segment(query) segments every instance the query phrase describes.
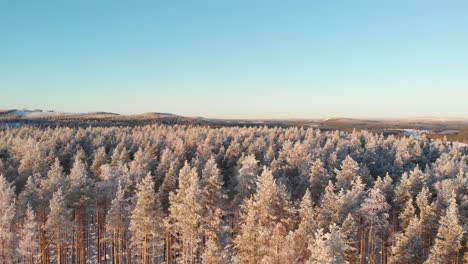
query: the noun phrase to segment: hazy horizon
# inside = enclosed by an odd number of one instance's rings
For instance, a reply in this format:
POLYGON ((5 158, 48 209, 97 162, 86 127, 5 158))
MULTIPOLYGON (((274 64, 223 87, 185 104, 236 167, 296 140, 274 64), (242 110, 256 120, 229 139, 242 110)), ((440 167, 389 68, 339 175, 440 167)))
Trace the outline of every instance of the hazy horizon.
POLYGON ((211 118, 240 118, 259 119, 348 117, 353 118, 468 118, 468 76, 468 28, 467 3, 460 2, 442 3, 427 1, 380 3, 363 0, 360 4, 331 1, 324 3, 295 1, 286 3, 278 1, 237 1, 233 3, 206 1, 195 3, 174 3, 98 1, 61 2, 57 1, 23 2, 0 2, 0 41, 0 109, 22 108, 74 112, 104 111, 125 114, 164 112, 187 116, 199 116, 211 118))

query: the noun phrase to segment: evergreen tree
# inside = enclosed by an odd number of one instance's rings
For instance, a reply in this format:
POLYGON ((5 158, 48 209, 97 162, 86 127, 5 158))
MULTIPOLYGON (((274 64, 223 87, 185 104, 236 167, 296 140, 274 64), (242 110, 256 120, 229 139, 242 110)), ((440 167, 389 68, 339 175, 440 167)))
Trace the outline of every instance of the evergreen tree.
POLYGON ((381 252, 383 245, 382 239, 388 226, 389 208, 385 198, 381 192, 379 188, 371 188, 364 202, 361 207, 361 212, 364 222, 369 234, 369 239, 367 240, 368 246, 366 247, 367 251, 361 252, 361 257, 367 258, 376 263, 378 256, 378 252, 381 252))
POLYGON ((334 188, 335 190, 333 183, 330 181, 324 191, 318 210, 318 214, 317 219, 320 227, 325 228, 329 226, 329 223, 333 223, 339 218, 339 214, 344 204, 344 197, 343 190, 335 194, 334 188))
POLYGON ((261 260, 265 255, 267 241, 261 241, 261 238, 268 239, 269 235, 265 235, 266 231, 272 233, 277 223, 281 223, 287 230, 292 230, 294 223, 294 212, 285 189, 283 185, 278 185, 274 179, 271 171, 265 168, 257 181, 257 192, 248 200, 244 206, 244 214, 240 229, 240 233, 235 239, 235 246, 237 250, 237 255, 234 262, 255 263, 261 260), (261 247, 256 250, 255 245, 256 241, 261 247), (259 232, 264 232, 261 237, 259 232), (259 236, 253 239, 252 236, 259 236))
POLYGON ((183 263, 194 263, 197 256, 198 246, 200 239, 200 232, 199 227, 201 220, 202 206, 200 202, 201 198, 201 193, 198 174, 195 168, 192 168, 186 161, 184 166, 179 173, 179 184, 178 189, 170 194, 169 201, 170 201, 169 214, 166 220, 165 225, 171 235, 182 243, 182 259, 183 263))
POLYGON ((422 232, 421 227, 421 222, 417 216, 413 216, 410 220, 407 227, 403 233, 397 234, 396 239, 395 246, 392 247, 391 255, 389 259, 389 263, 421 263, 424 261, 423 250, 423 242, 421 236, 422 232))
POLYGON ((127 200, 125 198, 125 191, 119 183, 118 189, 116 193, 114 198, 111 203, 110 208, 106 217, 106 229, 108 238, 110 242, 111 257, 112 263, 123 263, 125 254, 124 255, 124 250, 127 246, 128 237, 127 230, 129 226, 129 208, 127 200))
MULTIPOLYGON (((154 189, 153 177, 149 172, 144 178, 142 182, 137 185, 136 200, 136 204, 130 218, 130 224, 129 229, 132 235, 131 243, 133 248, 135 248, 137 253, 141 258, 142 264, 150 263, 155 254, 156 253, 152 251, 158 238, 161 238, 163 233, 161 223, 162 218, 160 204, 159 200, 154 189)), ((117 197, 116 203, 121 203, 121 197, 117 197)), ((121 208, 116 208, 116 210, 121 210, 121 208)))
POLYGON ((258 173, 258 162, 253 155, 249 155, 242 159, 240 165, 238 165, 239 169, 237 175, 237 183, 236 192, 237 190, 236 198, 238 203, 241 203, 245 198, 250 198, 253 193, 255 193, 256 186, 255 183, 257 179, 258 173))
POLYGON ((413 199, 411 198, 409 199, 408 199, 401 214, 399 216, 399 222, 400 226, 403 231, 407 228, 412 218, 413 219, 415 215, 415 209, 413 205, 413 199))
POLYGON ((317 223, 315 210, 314 210, 309 190, 307 190, 302 199, 299 209, 299 219, 300 221, 297 229, 294 231, 295 261, 300 263, 304 263, 309 258, 310 254, 308 247, 309 242, 314 236, 315 231, 318 225, 317 223))
POLYGON ((99 177, 101 173, 101 166, 102 166, 108 162, 107 159, 105 147, 100 147, 95 153, 93 162, 91 166, 91 171, 95 178, 99 177))
POLYGON ((458 209, 455 198, 454 192, 453 195, 449 202, 449 205, 444 216, 440 219, 439 224, 440 224, 435 242, 435 243, 431 249, 429 257, 426 263, 449 263, 454 261, 458 256, 457 254, 461 248, 461 243, 463 236, 465 232, 462 226, 459 225, 458 214, 458 209))
POLYGON ((320 229, 316 232, 315 237, 309 247, 311 252, 311 256, 307 263, 310 264, 320 264, 324 263, 331 264, 337 264, 346 263, 345 260, 346 240, 344 235, 340 228, 334 224, 329 227, 330 232, 324 234, 322 229, 320 229))
POLYGON ((19 239, 18 254, 22 257, 23 263, 30 264, 36 263, 35 262, 39 246, 38 243, 38 225, 35 214, 30 205, 28 203, 26 211, 26 216, 23 222, 22 229, 20 230, 19 239))
POLYGON ((54 161, 49 170, 46 178, 42 179, 40 186, 40 190, 42 198, 46 201, 50 201, 52 198, 54 192, 65 185, 65 177, 62 166, 61 167, 60 162, 58 158, 55 158, 54 161))
POLYGON ((66 262, 67 251, 67 245, 72 225, 70 219, 70 212, 66 205, 66 201, 61 188, 59 188, 53 195, 49 208, 50 213, 49 213, 45 227, 47 235, 55 246, 55 251, 57 262, 59 264, 66 262))
POLYGON ((342 225, 341 229, 344 235, 346 240, 345 259, 348 263, 356 263, 359 261, 358 258, 358 251, 356 247, 357 246, 356 237, 357 239, 358 226, 356 222, 351 214, 348 214, 348 215, 342 225))
POLYGON ((349 156, 347 156, 343 161, 341 165, 339 170, 335 168, 336 178, 336 186, 338 190, 343 189, 343 190, 347 190, 351 188, 351 185, 353 181, 354 181, 356 177, 359 177, 359 164, 355 161, 349 156))
POLYGON ((89 176, 86 163, 83 160, 85 155, 78 152, 68 178, 67 201, 69 203, 69 207, 73 209, 73 238, 74 240, 72 246, 72 258, 81 264, 86 263, 87 249, 88 249, 86 236, 88 225, 88 220, 87 216, 89 213, 90 206, 93 198, 95 198, 93 194, 93 188, 94 182, 89 176))
POLYGON ((322 194, 328 183, 331 178, 324 166, 323 162, 319 159, 316 159, 312 164, 310 171, 309 178, 311 194, 312 194, 313 201, 317 202, 320 198, 321 193, 322 194))
POLYGON ((169 207, 169 198, 170 192, 174 191, 177 187, 178 181, 178 175, 177 166, 176 162, 173 162, 170 166, 159 189, 159 194, 162 207, 163 210, 166 214, 169 207))
POLYGON ((223 182, 222 178, 216 164, 214 157, 211 157, 206 163, 202 172, 201 187, 201 199, 202 211, 201 228, 203 231, 205 238, 210 237, 215 241, 218 241, 218 237, 221 231, 222 221, 222 217, 225 215, 224 210, 226 195, 224 195, 222 190, 223 182))
POLYGON ((2 263, 12 263, 13 261, 15 244, 14 243, 15 239, 14 224, 13 222, 15 214, 15 204, 16 200, 13 188, 6 180, 3 175, 0 175, 0 259, 2 263))
POLYGON ((206 241, 202 255, 202 263, 207 264, 214 264, 225 263, 226 261, 225 257, 223 254, 218 241, 215 239, 210 237, 206 241))
POLYGON ((19 212, 22 218, 25 213, 26 215, 27 207, 31 206, 33 210, 38 210, 40 205, 41 205, 41 199, 39 189, 33 177, 34 176, 29 176, 26 185, 24 189, 19 196, 18 200, 19 212))
POLYGON ((430 190, 425 186, 418 195, 416 199, 417 206, 419 210, 419 217, 421 225, 421 237, 423 241, 424 249, 424 255, 427 255, 429 251, 428 249, 433 243, 435 236, 437 232, 437 216, 435 210, 435 203, 429 203, 430 190))

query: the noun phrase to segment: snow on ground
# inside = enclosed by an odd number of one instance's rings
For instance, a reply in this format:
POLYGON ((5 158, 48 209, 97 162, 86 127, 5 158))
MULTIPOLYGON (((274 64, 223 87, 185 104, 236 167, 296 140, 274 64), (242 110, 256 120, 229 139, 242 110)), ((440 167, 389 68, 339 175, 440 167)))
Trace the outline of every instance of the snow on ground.
POLYGON ((10 114, 13 115, 20 117, 29 118, 37 118, 53 116, 71 115, 74 113, 58 112, 51 111, 33 110, 16 110, 10 114))
POLYGON ((417 139, 419 139, 421 135, 421 134, 425 134, 430 133, 432 132, 428 130, 410 129, 395 129, 401 131, 402 131, 405 136, 412 136, 417 139))
POLYGON ((0 110, 0 116, 19 118, 33 119, 38 118, 50 117, 59 116, 80 115, 80 114, 64 112, 46 111, 41 110, 37 109, 36 110, 20 109, 14 109, 10 110, 0 110))
POLYGON ((453 146, 457 148, 464 148, 464 147, 468 148, 468 144, 462 142, 458 142, 454 141, 456 142, 452 142, 453 146))

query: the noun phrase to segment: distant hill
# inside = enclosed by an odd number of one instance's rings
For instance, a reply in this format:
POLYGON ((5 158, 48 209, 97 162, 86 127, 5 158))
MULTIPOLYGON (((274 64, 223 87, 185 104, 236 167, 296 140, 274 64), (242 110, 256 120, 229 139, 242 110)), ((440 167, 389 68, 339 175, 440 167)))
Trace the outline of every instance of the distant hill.
POLYGON ((155 124, 178 125, 194 125, 215 127, 234 126, 250 126, 289 127, 293 126, 309 128, 318 128, 322 130, 339 130, 349 132, 353 130, 368 130, 375 133, 381 133, 385 135, 403 135, 409 131, 413 133, 424 134, 431 138, 440 138, 445 136, 450 140, 468 143, 468 119, 454 119, 447 120, 432 118, 418 118, 412 119, 408 118, 376 119, 360 119, 341 117, 337 117, 325 119, 222 119, 198 117, 187 117, 169 113, 153 112, 138 114, 124 115, 108 112, 73 113, 37 110, 17 109, 2 109, 0 113, 0 127, 15 127, 27 125, 51 127, 60 126, 84 127, 93 126, 137 126, 155 124))

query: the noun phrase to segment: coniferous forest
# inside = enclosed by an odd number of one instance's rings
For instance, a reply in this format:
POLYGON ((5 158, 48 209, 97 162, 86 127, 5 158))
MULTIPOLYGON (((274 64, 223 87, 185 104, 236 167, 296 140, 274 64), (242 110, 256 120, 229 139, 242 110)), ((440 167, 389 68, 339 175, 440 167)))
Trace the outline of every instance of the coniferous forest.
POLYGON ((458 147, 444 139, 431 140, 425 137, 401 137, 373 134, 364 130, 350 133, 301 128, 235 127, 210 128, 201 126, 168 125, 148 125, 135 127, 43 128, 27 126, 0 130, 0 263, 113 263, 252 263, 468 263, 467 243, 468 211, 468 149, 458 147))

